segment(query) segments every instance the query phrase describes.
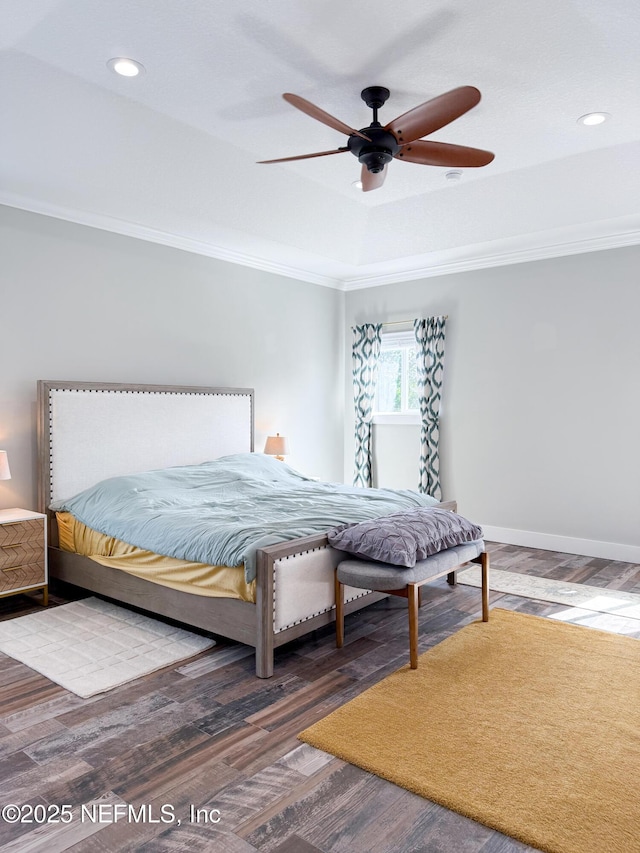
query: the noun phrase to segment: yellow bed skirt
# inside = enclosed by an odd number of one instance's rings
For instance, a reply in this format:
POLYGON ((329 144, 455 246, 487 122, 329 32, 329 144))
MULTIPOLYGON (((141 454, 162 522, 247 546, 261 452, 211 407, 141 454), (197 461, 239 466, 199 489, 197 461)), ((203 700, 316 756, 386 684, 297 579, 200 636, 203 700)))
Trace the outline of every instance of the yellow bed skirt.
POLYGON ((120 569, 133 575, 180 591, 204 596, 233 598, 255 603, 255 580, 249 583, 245 582, 244 567, 214 566, 167 557, 140 549, 96 531, 79 522, 70 512, 56 513, 60 548, 67 551, 87 556, 99 564, 120 569))

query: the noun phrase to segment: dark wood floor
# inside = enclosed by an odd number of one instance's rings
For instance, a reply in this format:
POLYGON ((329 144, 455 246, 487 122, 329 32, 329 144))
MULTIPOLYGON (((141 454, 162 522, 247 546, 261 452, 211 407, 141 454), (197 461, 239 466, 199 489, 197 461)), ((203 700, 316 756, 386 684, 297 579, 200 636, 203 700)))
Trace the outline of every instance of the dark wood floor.
MULTIPOLYGON (((405 663, 408 651, 406 603, 393 598, 347 618, 345 647, 336 651, 330 627, 279 650, 273 679, 255 679, 253 656, 247 648, 221 639, 215 648, 186 663, 166 669, 87 701, 79 698, 12 659, 0 654, 0 805, 73 806, 73 821, 48 825, 0 823, 0 848, 7 851, 186 851, 298 853, 409 853, 523 853, 528 847, 299 742, 296 734, 405 663), (135 812, 110 823, 109 819, 129 803, 135 812), (87 809, 81 820, 81 805, 100 803, 87 809)), ((610 588, 640 592, 640 565, 491 544, 492 567, 610 588)), ((461 585, 452 589, 443 580, 425 588, 420 618, 420 646, 422 652, 479 616, 479 589, 461 585)), ((491 604, 546 617, 567 607, 492 592, 491 604)), ((580 618, 581 623, 640 637, 640 621, 594 613, 580 618)), ((12 618, 40 607, 23 596, 0 600, 0 619, 12 618)), ((74 593, 68 589, 52 595, 52 606, 69 601, 74 593)))

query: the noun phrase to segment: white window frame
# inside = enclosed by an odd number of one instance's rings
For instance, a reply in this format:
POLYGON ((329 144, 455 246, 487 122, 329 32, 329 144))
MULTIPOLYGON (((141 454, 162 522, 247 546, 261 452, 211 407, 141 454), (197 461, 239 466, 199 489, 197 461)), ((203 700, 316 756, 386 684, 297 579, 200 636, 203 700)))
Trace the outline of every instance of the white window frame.
POLYGON ((408 395, 408 367, 409 347, 417 348, 414 330, 409 330, 381 333, 381 352, 390 349, 402 349, 401 376, 401 412, 380 412, 374 409, 373 424, 412 425, 420 425, 420 413, 418 409, 412 410, 405 408, 408 395))

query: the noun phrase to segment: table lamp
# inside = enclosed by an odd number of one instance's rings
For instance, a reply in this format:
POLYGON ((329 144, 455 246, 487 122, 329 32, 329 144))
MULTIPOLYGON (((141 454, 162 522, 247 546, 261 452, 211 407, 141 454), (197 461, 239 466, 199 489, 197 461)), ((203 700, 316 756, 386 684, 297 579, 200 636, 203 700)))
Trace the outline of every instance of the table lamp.
POLYGON ((284 456, 289 454, 289 446, 286 438, 277 433, 275 436, 268 436, 266 440, 264 451, 265 455, 271 455, 280 461, 284 461, 284 456))
POLYGON ((7 451, 0 450, 0 480, 6 480, 11 479, 11 477, 7 454, 7 451))

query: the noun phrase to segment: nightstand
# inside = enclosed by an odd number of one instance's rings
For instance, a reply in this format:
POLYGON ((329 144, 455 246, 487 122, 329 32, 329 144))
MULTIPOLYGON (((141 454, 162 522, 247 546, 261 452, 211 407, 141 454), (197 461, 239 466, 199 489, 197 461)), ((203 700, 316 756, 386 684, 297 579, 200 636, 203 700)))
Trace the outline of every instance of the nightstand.
POLYGON ((48 586, 46 544, 46 516, 40 513, 16 508, 0 510, 0 598, 24 592, 42 590, 44 607, 48 604, 48 586))

